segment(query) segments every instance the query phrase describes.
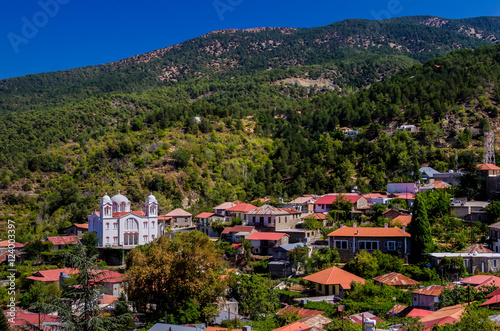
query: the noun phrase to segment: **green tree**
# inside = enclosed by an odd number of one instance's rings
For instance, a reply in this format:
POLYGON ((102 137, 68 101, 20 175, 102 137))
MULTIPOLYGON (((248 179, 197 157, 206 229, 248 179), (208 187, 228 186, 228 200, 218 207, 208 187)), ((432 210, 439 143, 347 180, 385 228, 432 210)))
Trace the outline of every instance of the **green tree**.
POLYGON ((262 277, 258 275, 247 275, 245 274, 237 275, 232 274, 230 278, 230 297, 235 299, 239 304, 239 312, 253 320, 260 320, 265 319, 265 317, 273 315, 279 307, 279 303, 277 295, 274 291, 269 283, 262 277))
POLYGON ((465 312, 461 315, 461 319, 459 323, 457 323, 457 330, 476 330, 487 331, 500 330, 500 327, 495 322, 491 321, 488 316, 492 313, 489 310, 475 307, 476 306, 467 306, 465 312))
POLYGON ((491 201, 490 203, 485 209, 489 218, 490 218, 491 222, 496 222, 500 216, 500 201, 496 200, 495 201, 491 201))
POLYGON ((88 256, 99 256, 99 251, 97 247, 99 240, 96 232, 87 232, 82 236, 81 240, 82 244, 86 247, 87 251, 88 256))
POLYGON ((0 331, 7 331, 11 330, 10 325, 7 318, 3 312, 3 310, 0 310, 0 331))
POLYGON ((412 219, 409 225, 409 231, 411 235, 411 259, 416 262, 420 261, 421 257, 423 253, 430 253, 434 250, 433 238, 432 238, 430 225, 427 214, 426 203, 424 196, 421 194, 417 194, 412 208, 413 212, 412 219))
POLYGON ((145 313, 152 309, 152 318, 161 318, 167 314, 170 322, 183 320, 185 323, 204 322, 211 320, 217 313, 217 301, 223 296, 227 286, 222 277, 222 255, 207 235, 197 231, 190 231, 177 234, 172 238, 168 236, 162 236, 150 244, 133 249, 128 255, 126 278, 129 285, 128 296, 140 313, 145 313), (150 307, 153 302, 155 304, 154 308, 150 307))
POLYGON ((359 276, 363 278, 370 279, 379 275, 379 266, 377 258, 368 252, 363 250, 357 254, 355 258, 351 260, 345 265, 344 269, 359 276))

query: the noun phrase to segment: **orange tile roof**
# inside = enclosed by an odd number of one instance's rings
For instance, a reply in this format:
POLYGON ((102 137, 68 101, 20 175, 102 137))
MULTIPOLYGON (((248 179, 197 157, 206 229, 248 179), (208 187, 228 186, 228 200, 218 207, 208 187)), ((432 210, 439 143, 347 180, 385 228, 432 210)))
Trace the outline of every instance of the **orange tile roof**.
POLYGON ((426 287, 412 291, 411 293, 419 294, 420 295, 435 296, 439 296, 444 289, 445 288, 444 286, 436 285, 433 285, 426 287))
POLYGON ((256 228, 253 226, 234 226, 232 227, 225 227, 223 231, 222 230, 222 234, 226 234, 242 232, 250 232, 254 230, 256 228))
POLYGON ((410 237, 409 233, 405 232, 401 229, 396 227, 391 228, 371 227, 347 227, 345 226, 332 232, 327 236, 350 237, 410 237))
POLYGON ((213 208, 215 210, 226 210, 226 209, 234 207, 236 204, 232 202, 225 202, 213 208))
POLYGON ((361 195, 366 198, 387 198, 387 195, 383 195, 379 193, 370 193, 366 194, 361 195))
POLYGON ((114 212, 112 215, 112 217, 116 218, 120 218, 127 215, 132 214, 139 216, 144 217, 145 215, 144 211, 133 211, 129 212, 114 212))
POLYGON ((478 164, 477 167, 480 170, 500 170, 500 167, 497 166, 493 164, 478 164))
POLYGON ((289 235, 284 233, 266 232, 254 232, 246 239, 251 240, 279 240, 284 237, 287 236, 289 237, 289 235))
POLYGON ((287 306, 279 311, 276 315, 283 315, 287 313, 297 313, 298 316, 302 318, 312 317, 318 315, 325 313, 325 311, 314 310, 302 308, 291 306, 287 306))
POLYGON ((226 211, 241 212, 248 212, 257 208, 257 207, 251 204, 245 203, 241 203, 237 205, 227 209, 226 211))
POLYGON ((451 187, 451 185, 445 182, 441 181, 434 181, 434 182, 424 186, 425 187, 431 187, 437 189, 445 189, 451 187))
POLYGON ((365 280, 362 278, 357 276, 337 267, 332 267, 321 271, 302 278, 305 280, 320 284, 327 285, 341 285, 345 289, 351 289, 351 282, 359 282, 365 285, 365 280))
MULTIPOLYGON (((8 240, 5 240, 0 242, 0 247, 8 247, 10 243, 9 242, 8 240)), ((19 243, 15 242, 13 244, 15 249, 16 248, 20 248, 24 247, 24 244, 19 243)))
POLYGON ((309 326, 300 322, 294 322, 294 323, 287 325, 284 326, 280 328, 275 329, 272 331, 297 331, 301 330, 302 331, 310 328, 309 326))
POLYGON ((451 306, 440 309, 424 317, 420 321, 428 328, 429 328, 436 324, 441 325, 448 324, 452 324, 459 321, 462 314, 465 310, 465 305, 459 304, 460 305, 451 306))
POLYGON ((320 220, 326 220, 327 218, 327 216, 323 213, 313 213, 308 215, 307 215, 301 218, 302 219, 315 218, 313 219, 320 220))
POLYGON ((98 300, 100 304, 111 304, 115 302, 118 302, 119 300, 118 298, 111 295, 105 294, 103 294, 103 298, 99 298, 98 300))
POLYGON ((88 229, 88 224, 74 224, 75 227, 76 225, 76 227, 84 229, 88 229))
POLYGON ((395 218, 391 220, 391 225, 395 226, 396 225, 402 226, 406 226, 406 228, 411 221, 412 217, 413 216, 407 215, 400 215, 395 218))
POLYGON ((398 314, 406 310, 409 306, 398 304, 396 304, 389 312, 388 310, 388 314, 398 314))
POLYGON ((372 279, 376 281, 387 285, 396 286, 405 286, 418 285, 421 283, 401 274, 395 272, 391 272, 391 273, 383 275, 374 278, 372 279))

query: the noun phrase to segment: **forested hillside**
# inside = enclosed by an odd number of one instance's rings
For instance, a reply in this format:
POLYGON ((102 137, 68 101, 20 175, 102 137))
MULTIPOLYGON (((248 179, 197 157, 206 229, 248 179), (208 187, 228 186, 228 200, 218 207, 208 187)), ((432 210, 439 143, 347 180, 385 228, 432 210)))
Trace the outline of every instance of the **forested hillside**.
MULTIPOLYGON (((155 192, 163 212, 182 206, 194 212, 204 211, 225 200, 250 200, 261 196, 290 197, 307 193, 348 192, 355 186, 363 192, 384 189, 387 181, 414 180, 420 166, 425 163, 442 172, 455 168, 455 153, 459 156, 459 167, 482 156, 481 139, 482 131, 497 128, 500 97, 500 46, 494 45, 472 50, 458 50, 420 64, 423 55, 407 51, 404 55, 390 47, 351 47, 342 59, 337 51, 327 52, 330 43, 325 43, 325 53, 296 51, 297 63, 276 62, 270 70, 269 61, 285 57, 279 47, 262 57, 253 56, 247 68, 235 62, 231 70, 218 72, 200 71, 198 80, 185 71, 177 81, 158 83, 155 66, 162 67, 164 58, 137 64, 117 63, 115 70, 102 75, 103 68, 85 68, 59 73, 32 76, 2 81, 0 127, 0 185, 2 203, 0 218, 15 218, 26 231, 19 231, 20 241, 60 231, 72 223, 85 222, 87 214, 97 207, 100 196, 106 192, 124 191, 139 209, 150 190, 155 192), (344 125, 361 130, 356 139, 346 138, 339 129, 344 125), (416 124, 420 129, 418 135, 395 129, 403 123, 416 124)), ((214 33, 200 38, 215 42, 240 40, 248 51, 249 35, 262 36, 266 33, 278 36, 317 36, 313 29, 299 30, 272 29, 252 32, 234 31, 214 33)), ((425 25, 417 21, 404 34, 444 31, 425 45, 438 45, 438 36, 470 42, 459 47, 472 47, 491 41, 467 36, 461 32, 425 25)), ((330 32, 344 28, 342 35, 360 33, 366 22, 354 20, 316 29, 330 32)), ((408 25, 395 19, 380 23, 380 29, 408 25)), ((165 52, 181 61, 183 46, 165 52)), ((431 57, 447 50, 435 48, 427 54, 431 57)), ((295 38, 290 46, 301 43, 295 38)), ((187 52, 184 60, 188 61, 191 52, 187 52)))

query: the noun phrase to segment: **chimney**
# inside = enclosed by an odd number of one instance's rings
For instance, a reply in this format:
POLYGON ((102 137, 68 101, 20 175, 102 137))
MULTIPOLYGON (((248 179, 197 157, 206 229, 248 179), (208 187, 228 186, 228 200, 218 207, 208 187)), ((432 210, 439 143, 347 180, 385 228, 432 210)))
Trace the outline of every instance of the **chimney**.
POLYGON ((388 228, 388 223, 385 223, 384 226, 384 228, 388 228))
POLYGON ((355 223, 353 223, 353 227, 356 228, 357 226, 357 224, 355 223))
POLYGON ((406 226, 404 225, 403 224, 402 229, 403 233, 406 233, 406 226))

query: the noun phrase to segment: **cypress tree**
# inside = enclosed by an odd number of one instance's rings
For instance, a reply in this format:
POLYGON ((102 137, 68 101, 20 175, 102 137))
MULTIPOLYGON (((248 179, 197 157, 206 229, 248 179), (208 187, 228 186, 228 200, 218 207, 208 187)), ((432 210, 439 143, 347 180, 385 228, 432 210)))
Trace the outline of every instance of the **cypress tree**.
POLYGON ((411 235, 411 259, 414 263, 420 261, 423 253, 428 253, 432 252, 434 247, 433 240, 431 233, 430 224, 428 218, 425 197, 421 194, 417 194, 414 202, 412 219, 408 229, 411 235))

